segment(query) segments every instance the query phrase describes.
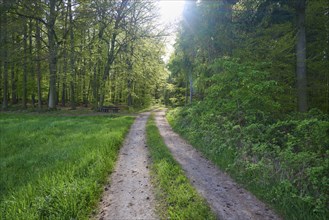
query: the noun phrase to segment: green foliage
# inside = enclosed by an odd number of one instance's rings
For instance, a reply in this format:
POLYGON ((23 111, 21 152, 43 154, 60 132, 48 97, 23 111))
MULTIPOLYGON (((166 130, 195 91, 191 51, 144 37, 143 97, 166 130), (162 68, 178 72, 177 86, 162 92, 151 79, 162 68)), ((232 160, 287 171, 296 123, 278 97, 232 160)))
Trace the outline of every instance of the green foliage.
POLYGON ((177 87, 172 89, 168 100, 174 100, 173 106, 182 105, 188 84, 188 79, 184 71, 184 57, 192 58, 189 63, 193 68, 194 104, 171 111, 168 116, 172 125, 207 156, 258 195, 273 205, 288 219, 328 219, 329 211, 328 172, 329 134, 328 115, 323 115, 329 111, 328 66, 328 5, 325 0, 313 1, 306 1, 306 44, 307 88, 309 107, 322 110, 312 110, 306 114, 297 114, 296 65, 296 35, 299 28, 296 23, 298 12, 296 4, 304 1, 268 0, 233 0, 231 1, 201 1, 193 5, 197 20, 190 15, 185 16, 177 43, 175 53, 169 65, 171 72, 170 82, 177 87), (188 50, 184 50, 185 45, 189 45, 188 50))
MULTIPOLYGON (((267 80, 275 80, 283 91, 278 94, 273 94, 275 101, 279 103, 281 113, 290 113, 296 110, 297 103, 296 78, 296 18, 297 12, 293 1, 277 0, 261 0, 257 1, 251 0, 236 1, 201 1, 196 4, 188 4, 194 14, 186 13, 184 17, 175 47, 175 53, 169 64, 169 68, 172 73, 169 83, 174 83, 177 89, 171 93, 171 98, 175 98, 174 106, 187 104, 184 102, 177 102, 184 99, 185 94, 180 90, 188 88, 188 79, 186 75, 186 58, 190 61, 189 65, 193 67, 193 73, 191 73, 193 80, 194 100, 199 101, 208 95, 206 90, 209 86, 209 79, 215 74, 210 67, 220 59, 226 58, 237 59, 244 63, 267 63, 261 69, 267 71, 267 80)), ((329 45, 327 41, 329 24, 327 18, 328 8, 325 0, 307 1, 306 14, 306 43, 308 94, 310 109, 317 108, 326 113, 329 109, 328 78, 328 55, 329 45)))
POLYGON ((0 219, 87 219, 97 203, 108 174, 113 170, 119 148, 129 128, 133 121, 133 117, 120 117, 116 118, 106 117, 76 116, 67 117, 0 114, 0 131, 1 135, 0 156, 0 219))
POLYGON ((216 110, 216 113, 221 112, 229 113, 229 117, 235 122, 239 122, 240 125, 257 120, 267 120, 271 114, 271 117, 279 114, 280 109, 280 105, 276 99, 283 91, 276 81, 270 79, 268 72, 262 70, 262 66, 267 64, 252 64, 246 63, 240 64, 234 60, 224 59, 214 60, 214 62, 209 69, 215 74, 209 79, 207 83, 209 87, 206 91, 207 96, 204 101, 209 105, 213 105, 213 110, 216 110), (218 100, 214 104, 213 100, 218 100))
POLYGON ((275 99, 276 95, 284 91, 276 81, 268 79, 268 73, 260 70, 262 65, 239 64, 235 61, 225 59, 216 61, 210 69, 218 71, 210 79, 210 86, 207 90, 208 95, 201 101, 185 108, 177 108, 169 112, 167 116, 171 125, 209 158, 215 162, 218 166, 227 171, 234 177, 257 195, 271 204, 288 219, 328 219, 329 186, 329 118, 318 110, 313 110, 304 114, 293 114, 283 117, 281 112, 280 105, 275 99))
POLYGON ((306 34, 307 42, 307 54, 308 58, 307 63, 307 67, 309 87, 309 101, 311 106, 318 108, 325 112, 329 115, 329 94, 328 90, 329 74, 328 70, 329 68, 329 59, 328 55, 329 47, 328 39, 329 27, 328 10, 328 6, 325 0, 321 0, 317 1, 309 1, 306 13, 306 24, 307 36, 306 34))
POLYGON ((198 194, 194 188, 190 185, 189 181, 185 176, 181 168, 173 158, 170 152, 164 143, 152 116, 147 123, 147 144, 150 151, 152 162, 152 174, 155 184, 157 195, 156 195, 160 202, 160 206, 157 208, 161 219, 215 219, 215 217, 206 203, 198 194))
POLYGON ((39 100, 47 103, 49 97, 55 97, 56 105, 66 106, 70 104, 73 109, 80 104, 87 106, 91 104, 94 109, 106 103, 126 103, 131 107, 147 107, 155 100, 161 100, 166 76, 162 59, 164 52, 163 34, 157 24, 157 19, 158 14, 155 1, 89 1, 67 0, 58 2, 54 0, 43 2, 32 0, 24 1, 7 1, 0 5, 0 33, 6 33, 0 36, 0 102, 4 104, 6 111, 8 103, 20 107, 17 103, 21 103, 25 83, 28 107, 37 105, 39 100), (52 69, 57 78, 50 84, 49 58, 53 58, 55 68, 52 69), (55 96, 49 96, 50 88, 56 92, 55 96), (51 44, 48 40, 52 34, 55 39, 51 44), (50 5, 57 4, 54 9, 50 11, 50 5), (27 72, 27 80, 23 76, 23 72, 27 72), (54 22, 49 22, 51 17, 54 22), (128 97, 131 98, 128 104, 128 97))

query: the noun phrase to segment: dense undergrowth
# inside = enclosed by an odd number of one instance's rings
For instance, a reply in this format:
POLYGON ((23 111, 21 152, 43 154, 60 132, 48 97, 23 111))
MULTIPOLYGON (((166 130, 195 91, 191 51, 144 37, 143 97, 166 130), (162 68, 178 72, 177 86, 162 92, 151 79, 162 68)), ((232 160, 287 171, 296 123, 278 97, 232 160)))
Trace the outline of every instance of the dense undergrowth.
POLYGON ((209 85, 206 96, 203 100, 186 107, 173 109, 166 115, 173 128, 187 139, 220 167, 228 172, 237 180, 261 198, 273 206, 287 219, 329 219, 329 117, 314 109, 306 113, 293 113, 289 114, 283 113, 284 108, 274 98, 285 90, 277 82, 270 79, 266 71, 256 70, 251 66, 239 64, 233 61, 218 61, 213 68, 219 72, 208 80, 209 85))
POLYGON ((67 117, 13 114, 0 114, 0 144, 0 219, 88 219, 98 201, 108 174, 113 170, 118 151, 126 133, 133 121, 133 117, 121 117, 113 118, 106 116, 67 117))
POLYGON ((157 210, 161 219, 215 219, 214 215, 211 211, 206 202, 200 197, 196 191, 190 184, 187 178, 181 168, 173 158, 170 152, 164 143, 152 116, 148 121, 147 126, 147 145, 148 145, 152 161, 152 175, 156 191, 156 195, 160 205, 157 210))

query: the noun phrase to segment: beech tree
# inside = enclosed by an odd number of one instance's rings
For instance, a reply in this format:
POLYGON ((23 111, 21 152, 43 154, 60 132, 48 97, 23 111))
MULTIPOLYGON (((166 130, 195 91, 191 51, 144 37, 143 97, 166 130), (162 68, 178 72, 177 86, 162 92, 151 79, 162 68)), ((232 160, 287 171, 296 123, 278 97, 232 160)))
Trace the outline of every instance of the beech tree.
POLYGON ((298 107, 299 111, 304 112, 308 111, 307 96, 307 88, 306 65, 306 39, 305 22, 305 18, 306 0, 299 0, 297 1, 296 1, 297 23, 297 39, 296 52, 297 64, 296 71, 297 79, 298 107))
POLYGON ((0 18, 1 34, 1 46, 2 44, 1 51, 1 65, 2 63, 0 70, 4 69, 3 70, 3 96, 2 109, 7 109, 8 107, 8 39, 7 35, 8 29, 7 31, 8 23, 7 14, 8 2, 5 0, 2 7, 1 8, 0 12, 1 12, 0 18))
POLYGON ((48 109, 55 109, 58 105, 65 106, 69 103, 72 109, 81 104, 85 106, 92 102, 94 110, 103 105, 125 103, 129 106, 141 106, 149 104, 154 97, 160 98, 158 92, 164 84, 159 82, 158 79, 165 80, 164 64, 161 58, 164 52, 164 41, 161 30, 156 26, 157 13, 155 1, 132 1, 128 0, 92 1, 70 0, 61 1, 51 0, 19 0, 21 1, 6 2, 6 7, 1 6, 1 37, 1 50, 1 99, 3 108, 8 109, 8 101, 11 101, 11 105, 22 104, 23 108, 33 107, 37 101, 38 109, 42 109, 43 101, 47 101, 48 109), (9 82, 12 87, 9 91, 9 82), (11 77, 7 78, 10 71, 11 77), (154 95, 149 97, 148 93, 154 95))

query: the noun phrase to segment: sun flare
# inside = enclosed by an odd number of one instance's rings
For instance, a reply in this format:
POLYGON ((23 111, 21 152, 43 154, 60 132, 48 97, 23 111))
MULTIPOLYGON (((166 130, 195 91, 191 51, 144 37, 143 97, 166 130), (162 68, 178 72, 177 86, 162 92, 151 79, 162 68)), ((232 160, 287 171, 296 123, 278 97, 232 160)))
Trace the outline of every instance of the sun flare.
POLYGON ((185 2, 184 0, 161 0, 159 1, 160 11, 162 23, 167 24, 172 24, 177 22, 181 19, 184 6, 185 2))
POLYGON ((166 49, 166 54, 163 58, 165 62, 168 62, 169 58, 171 54, 174 50, 173 46, 175 42, 177 30, 177 26, 182 17, 185 1, 183 0, 159 0, 159 5, 161 18, 161 22, 164 26, 168 28, 168 30, 171 34, 171 35, 167 37, 166 42, 167 40, 166 49))

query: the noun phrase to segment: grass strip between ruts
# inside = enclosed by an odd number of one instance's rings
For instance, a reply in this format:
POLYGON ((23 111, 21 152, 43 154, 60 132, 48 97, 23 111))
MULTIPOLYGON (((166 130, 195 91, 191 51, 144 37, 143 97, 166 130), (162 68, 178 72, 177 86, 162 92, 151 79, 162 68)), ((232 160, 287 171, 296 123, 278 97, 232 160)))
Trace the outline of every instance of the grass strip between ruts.
POLYGON ((196 191, 191 185, 181 168, 175 160, 166 146, 162 138, 154 121, 154 115, 152 115, 147 123, 147 145, 149 149, 152 161, 151 170, 152 180, 154 184, 156 193, 156 198, 159 204, 157 207, 158 216, 162 219, 216 219, 215 216, 205 201, 196 191))

